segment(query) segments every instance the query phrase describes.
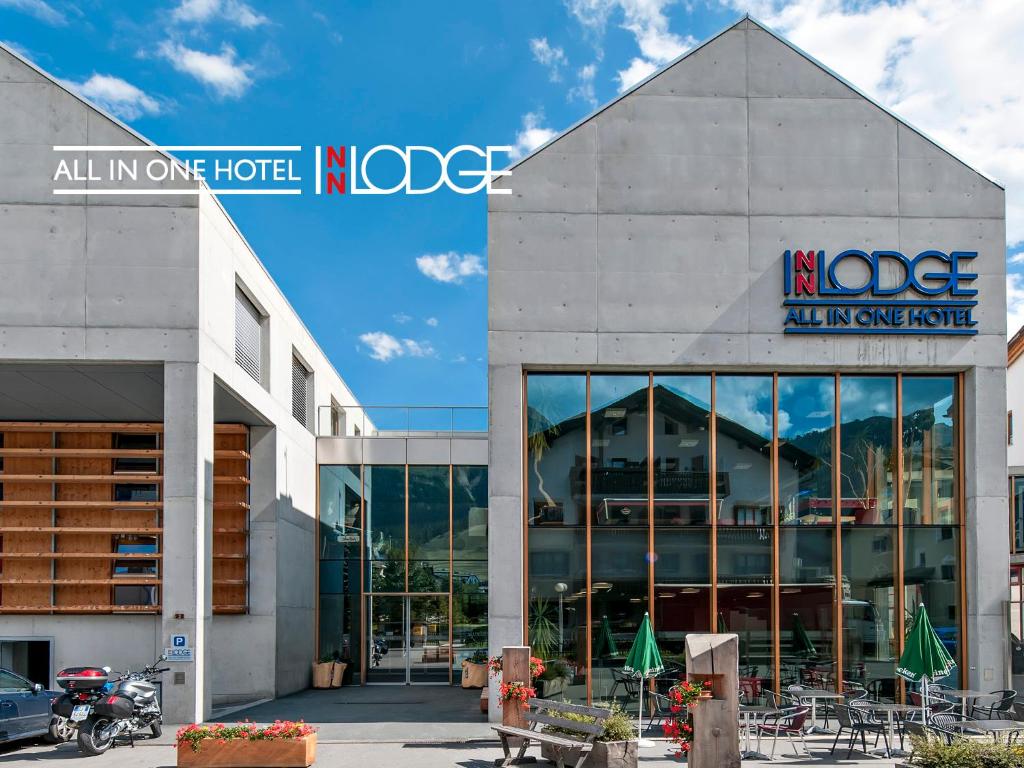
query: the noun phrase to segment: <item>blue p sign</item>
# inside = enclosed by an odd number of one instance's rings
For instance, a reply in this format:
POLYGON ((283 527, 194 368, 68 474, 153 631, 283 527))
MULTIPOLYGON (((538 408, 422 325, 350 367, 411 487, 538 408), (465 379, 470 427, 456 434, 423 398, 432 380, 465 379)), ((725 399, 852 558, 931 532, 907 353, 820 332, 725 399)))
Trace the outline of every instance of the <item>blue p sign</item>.
POLYGON ((183 648, 187 647, 187 635, 171 635, 171 641, 172 647, 177 648, 183 648))

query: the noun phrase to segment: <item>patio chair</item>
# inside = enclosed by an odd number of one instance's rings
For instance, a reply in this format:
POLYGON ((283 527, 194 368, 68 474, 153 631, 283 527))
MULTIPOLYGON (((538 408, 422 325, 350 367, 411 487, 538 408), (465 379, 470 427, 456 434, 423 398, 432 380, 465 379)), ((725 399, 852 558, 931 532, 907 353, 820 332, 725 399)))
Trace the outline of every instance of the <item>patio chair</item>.
POLYGON ((924 724, 914 720, 908 719, 904 719, 903 723, 904 731, 907 736, 912 738, 916 737, 921 740, 928 742, 935 740, 938 735, 924 724))
POLYGON ((650 717, 647 728, 653 727, 656 723, 661 724, 672 714, 670 701, 668 697, 662 694, 651 691, 647 691, 647 699, 648 703, 646 715, 650 717))
POLYGON ((858 735, 860 736, 863 753, 867 753, 866 734, 873 733, 876 737, 874 743, 877 747, 879 736, 883 739, 887 752, 889 751, 888 737, 886 726, 867 717, 868 713, 859 710, 851 706, 836 703, 835 708, 836 718, 840 725, 830 754, 834 754, 842 733, 846 730, 850 731, 850 738, 849 747, 846 759, 850 758, 854 749, 858 735))
POLYGON ((975 719, 1011 719, 1011 712, 1016 696, 1016 691, 1007 689, 990 692, 989 696, 999 698, 987 705, 973 705, 970 710, 971 716, 975 719))
POLYGON ((627 700, 631 701, 639 698, 640 683, 637 678, 625 674, 623 670, 618 668, 612 668, 611 672, 614 683, 609 694, 609 698, 614 700, 620 685, 624 688, 627 700))
POLYGON ((803 730, 810 708, 805 706, 798 706, 785 709, 778 713, 767 715, 762 723, 758 724, 757 729, 758 736, 771 736, 773 740, 770 758, 774 759, 778 738, 783 737, 788 738, 794 750, 795 756, 800 756, 794 737, 799 737, 802 743, 806 754, 810 755, 804 736, 803 730))
POLYGON ((985 735, 984 731, 969 728, 969 724, 975 721, 971 718, 967 717, 957 712, 942 712, 932 715, 930 725, 943 730, 956 736, 962 737, 973 736, 980 736, 985 735))
POLYGON ((1024 703, 1014 701, 1012 707, 1013 719, 1024 722, 1024 703))

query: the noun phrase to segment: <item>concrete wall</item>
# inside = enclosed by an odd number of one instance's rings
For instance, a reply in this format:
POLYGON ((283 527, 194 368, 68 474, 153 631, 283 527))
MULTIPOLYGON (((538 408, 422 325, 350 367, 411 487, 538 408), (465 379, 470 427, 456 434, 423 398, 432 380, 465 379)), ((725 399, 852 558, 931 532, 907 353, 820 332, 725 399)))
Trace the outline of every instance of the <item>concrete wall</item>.
POLYGON ((491 565, 491 651, 522 641, 522 372, 524 368, 783 370, 966 371, 968 646, 971 684, 997 688, 1003 677, 1005 635, 1001 623, 1008 560, 1005 465, 1005 252, 1004 192, 753 22, 744 20, 515 166, 507 184, 513 194, 489 197, 489 361, 491 537, 491 565), (977 337, 797 337, 783 335, 783 251, 788 248, 824 248, 830 255, 846 248, 892 248, 913 255, 927 247, 977 250, 977 337))
MULTIPOLYGON (((173 631, 187 631, 201 660, 187 670, 187 684, 165 692, 169 722, 207 716, 212 701, 238 701, 291 692, 308 686, 313 652, 316 482, 314 434, 291 416, 291 364, 293 349, 314 372, 315 406, 357 403, 218 201, 208 196, 52 195, 58 156, 51 147, 60 144, 144 144, 145 140, 64 89, 54 80, 0 45, 0 225, 6 242, 0 252, 0 361, 162 363, 165 371, 166 487, 164 617, 3 616, 3 634, 54 636, 58 662, 146 663, 173 631), (211 616, 209 575, 214 397, 217 390, 229 391, 252 415, 253 435, 251 537, 251 611, 248 616, 211 616), (234 363, 234 300, 236 283, 242 283, 269 316, 269 375, 266 389, 234 363), (292 567, 277 569, 278 560, 292 567)), ((84 164, 86 152, 66 155, 84 164)), ((98 162, 106 162, 105 153, 89 153, 98 162)))

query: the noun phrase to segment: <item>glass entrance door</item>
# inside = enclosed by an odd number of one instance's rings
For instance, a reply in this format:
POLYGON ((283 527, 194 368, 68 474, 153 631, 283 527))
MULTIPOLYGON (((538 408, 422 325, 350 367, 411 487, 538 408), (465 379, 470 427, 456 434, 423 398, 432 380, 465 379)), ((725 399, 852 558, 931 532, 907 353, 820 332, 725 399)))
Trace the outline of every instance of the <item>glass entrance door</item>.
POLYGON ((415 684, 419 683, 446 684, 450 683, 451 653, 449 634, 449 596, 445 594, 411 595, 372 595, 366 597, 368 634, 366 638, 367 683, 415 684))

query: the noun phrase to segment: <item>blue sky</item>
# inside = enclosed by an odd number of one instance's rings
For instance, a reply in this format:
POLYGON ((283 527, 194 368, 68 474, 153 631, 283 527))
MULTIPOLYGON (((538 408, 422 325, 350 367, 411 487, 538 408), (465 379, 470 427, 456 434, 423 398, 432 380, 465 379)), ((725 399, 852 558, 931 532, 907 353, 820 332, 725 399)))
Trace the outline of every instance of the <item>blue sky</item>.
MULTIPOLYGON (((241 0, 173 0, 145 3, 48 0, 0 0, 0 38, 119 116, 154 142, 168 144, 432 145, 444 149, 460 144, 514 144, 522 153, 569 125, 647 74, 738 18, 748 6, 729 2, 652 0, 530 0, 515 2, 337 2, 241 0)), ((357 397, 366 404, 485 404, 486 396, 486 198, 437 193, 431 196, 224 198, 224 204, 357 397)), ((756 0, 749 10, 1008 187, 1011 276, 1008 282, 1011 332, 1024 321, 1024 202, 1016 191, 1024 185, 1024 148, 1016 130, 1024 121, 1019 72, 1024 71, 1023 28, 1009 0, 980 0, 970 6, 950 0, 842 3, 836 0, 756 0)))

